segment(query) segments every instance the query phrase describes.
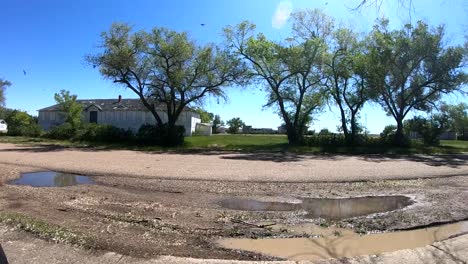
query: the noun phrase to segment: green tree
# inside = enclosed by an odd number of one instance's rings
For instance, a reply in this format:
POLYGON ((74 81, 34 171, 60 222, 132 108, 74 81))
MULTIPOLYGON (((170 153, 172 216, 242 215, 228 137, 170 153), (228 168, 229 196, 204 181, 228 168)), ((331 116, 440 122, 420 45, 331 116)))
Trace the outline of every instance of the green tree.
POLYGON ((289 44, 285 44, 268 40, 262 33, 254 35, 255 25, 245 21, 237 25, 224 28, 224 36, 231 49, 232 53, 246 62, 249 68, 249 75, 253 81, 263 83, 269 95, 265 107, 274 107, 285 123, 289 144, 298 144, 302 142, 308 125, 312 120, 312 114, 324 105, 324 94, 321 88, 322 75, 321 68, 323 55, 326 48, 324 40, 319 34, 315 34, 309 38, 298 38, 295 43, 293 37, 289 44))
POLYGON ((61 113, 64 117, 65 122, 70 124, 72 128, 75 132, 81 125, 82 111, 82 105, 77 102, 77 95, 73 95, 68 91, 62 90, 58 93, 54 93, 54 98, 56 102, 60 106, 61 113))
POLYGON ((9 80, 5 80, 1 78, 0 79, 0 106, 3 106, 5 103, 5 89, 10 86, 11 86, 11 82, 7 81, 9 80))
POLYGON ((368 80, 373 90, 377 91, 379 95, 377 100, 388 114, 394 117, 397 124, 396 143, 401 146, 404 142, 403 120, 410 111, 415 110, 427 111, 433 107, 443 94, 447 94, 461 90, 460 86, 468 80, 463 70, 462 62, 464 55, 464 50, 461 46, 451 47, 445 47, 443 41, 444 28, 440 26, 431 30, 428 25, 419 21, 416 26, 406 25, 403 29, 390 31, 388 27, 388 21, 383 20, 375 26, 369 41, 369 52, 371 57, 368 75, 368 80))
POLYGON ((443 128, 443 129, 447 129, 455 132, 460 135, 464 133, 464 129, 468 126, 468 105, 465 103, 461 103, 454 105, 450 105, 444 102, 439 106, 439 113, 434 114, 433 118, 439 122, 443 128))
POLYGON ((412 132, 416 132, 422 137, 424 144, 429 145, 439 145, 439 137, 443 132, 443 125, 436 118, 427 119, 420 116, 416 116, 412 118, 404 121, 404 128, 407 133, 412 132))
MULTIPOLYGON (((102 33, 101 53, 87 56, 86 60, 94 66, 99 68, 103 76, 133 91, 140 99, 143 104, 153 115, 158 126, 162 128, 165 123, 165 117, 156 111, 158 106, 162 103, 167 117, 167 127, 169 135, 176 135, 176 121, 185 107, 195 104, 201 104, 204 98, 211 96, 225 98, 225 93, 223 88, 231 86, 236 83, 242 83, 245 69, 239 59, 235 58, 218 46, 211 44, 200 46, 190 39, 185 31, 181 33, 164 28, 153 28, 150 32, 140 31, 132 33, 132 28, 125 24, 113 24, 108 32, 102 33)), ((172 141, 172 137, 168 137, 167 141, 172 141)), ((181 142, 166 142, 177 144, 181 142)))
POLYGON ((204 123, 211 123, 213 121, 214 115, 213 113, 208 112, 201 108, 197 108, 196 111, 200 116, 201 122, 204 123))
POLYGON ((214 118, 212 126, 212 130, 214 134, 217 134, 220 127, 224 126, 224 121, 222 121, 219 115, 215 115, 214 118))
POLYGON ((363 40, 358 40, 357 34, 350 30, 345 28, 341 28, 333 32, 332 39, 330 46, 330 51, 325 62, 324 72, 326 76, 326 80, 324 84, 334 104, 338 106, 340 112, 341 126, 339 130, 343 132, 345 139, 348 144, 354 144, 357 135, 361 129, 358 123, 359 112, 367 101, 373 96, 372 91, 368 86, 365 80, 366 72, 369 71, 368 66, 368 61, 363 40))
POLYGON ((245 125, 243 121, 238 117, 230 119, 226 122, 227 124, 228 126, 229 124, 228 132, 234 134, 234 133, 238 133, 240 129, 241 128, 245 125))
POLYGON ((27 112, 18 110, 12 110, 7 114, 9 115, 4 118, 8 125, 8 135, 15 136, 31 136, 35 137, 40 135, 42 131, 35 121, 34 117, 28 114, 27 112))
POLYGON ((11 115, 14 110, 9 108, 1 107, 0 105, 0 119, 4 119, 5 120, 11 115))

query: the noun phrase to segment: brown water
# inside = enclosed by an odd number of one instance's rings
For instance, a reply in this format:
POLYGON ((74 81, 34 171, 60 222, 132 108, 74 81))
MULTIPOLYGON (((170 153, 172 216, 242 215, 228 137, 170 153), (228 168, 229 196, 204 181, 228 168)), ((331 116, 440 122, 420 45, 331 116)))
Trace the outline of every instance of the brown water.
POLYGON ((79 175, 59 172, 51 171, 42 171, 44 172, 39 172, 25 173, 21 174, 20 178, 10 181, 9 184, 16 185, 26 185, 36 187, 63 187, 76 185, 81 184, 94 184, 94 181, 88 176, 79 175))
POLYGON ((292 238, 270 239, 239 239, 231 238, 218 240, 217 244, 222 247, 232 249, 249 251, 292 260, 313 260, 327 258, 334 258, 353 257, 361 255, 369 255, 395 251, 403 249, 409 249, 426 246, 438 241, 443 240, 455 235, 468 232, 468 220, 464 222, 408 231, 403 231, 365 235, 362 236, 346 229, 342 229, 322 228, 315 225, 309 224, 293 227, 298 232, 321 235, 324 237, 312 238, 292 238))
POLYGON ((333 220, 337 220, 346 218, 390 211, 403 208, 414 203, 409 197, 403 196, 370 196, 364 197, 341 199, 302 198, 302 203, 273 202, 269 202, 239 198, 231 198, 220 201, 220 205, 225 208, 238 210, 257 211, 289 211, 306 210, 308 218, 323 218, 333 220))

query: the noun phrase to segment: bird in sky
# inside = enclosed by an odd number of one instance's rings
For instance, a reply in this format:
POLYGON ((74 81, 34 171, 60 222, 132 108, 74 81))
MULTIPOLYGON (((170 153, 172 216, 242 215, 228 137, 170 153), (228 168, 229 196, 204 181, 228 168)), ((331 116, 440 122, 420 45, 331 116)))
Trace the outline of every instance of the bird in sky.
POLYGON ((23 68, 23 74, 26 75, 27 74, 25 70, 23 68))
POLYGON ((205 24, 203 23, 199 24, 202 26, 205 26, 205 24))

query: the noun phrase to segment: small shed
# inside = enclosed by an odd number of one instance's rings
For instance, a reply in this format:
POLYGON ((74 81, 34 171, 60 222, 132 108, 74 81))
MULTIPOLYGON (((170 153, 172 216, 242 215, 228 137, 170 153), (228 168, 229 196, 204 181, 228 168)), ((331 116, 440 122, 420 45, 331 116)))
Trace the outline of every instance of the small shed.
POLYGON ((212 124, 208 123, 198 123, 196 124, 195 133, 196 135, 207 136, 211 136, 212 134, 212 124))

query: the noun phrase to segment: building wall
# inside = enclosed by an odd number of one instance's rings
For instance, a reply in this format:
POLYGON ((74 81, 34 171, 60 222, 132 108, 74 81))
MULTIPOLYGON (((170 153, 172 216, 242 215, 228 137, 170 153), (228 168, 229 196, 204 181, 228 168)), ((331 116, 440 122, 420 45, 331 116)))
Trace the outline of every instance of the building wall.
POLYGON ((207 136, 211 136, 212 134, 212 124, 210 124, 196 123, 196 131, 197 135, 207 136))
MULTIPOLYGON (((156 124, 156 121, 153 115, 148 111, 124 111, 120 110, 108 111, 99 111, 96 107, 91 107, 82 113, 82 119, 85 123, 90 121, 90 112, 95 111, 97 112, 97 124, 106 124, 125 129, 130 129, 136 132, 144 124, 156 124)), ((47 130, 64 123, 64 116, 61 112, 43 111, 39 111, 38 122, 41 127, 45 130, 47 130)), ((184 126, 186 136, 191 136, 195 130, 196 124, 201 122, 197 113, 191 112, 182 112, 176 124, 179 125, 184 126)), ((167 122, 167 114, 163 112, 158 112, 164 122, 167 122)))

